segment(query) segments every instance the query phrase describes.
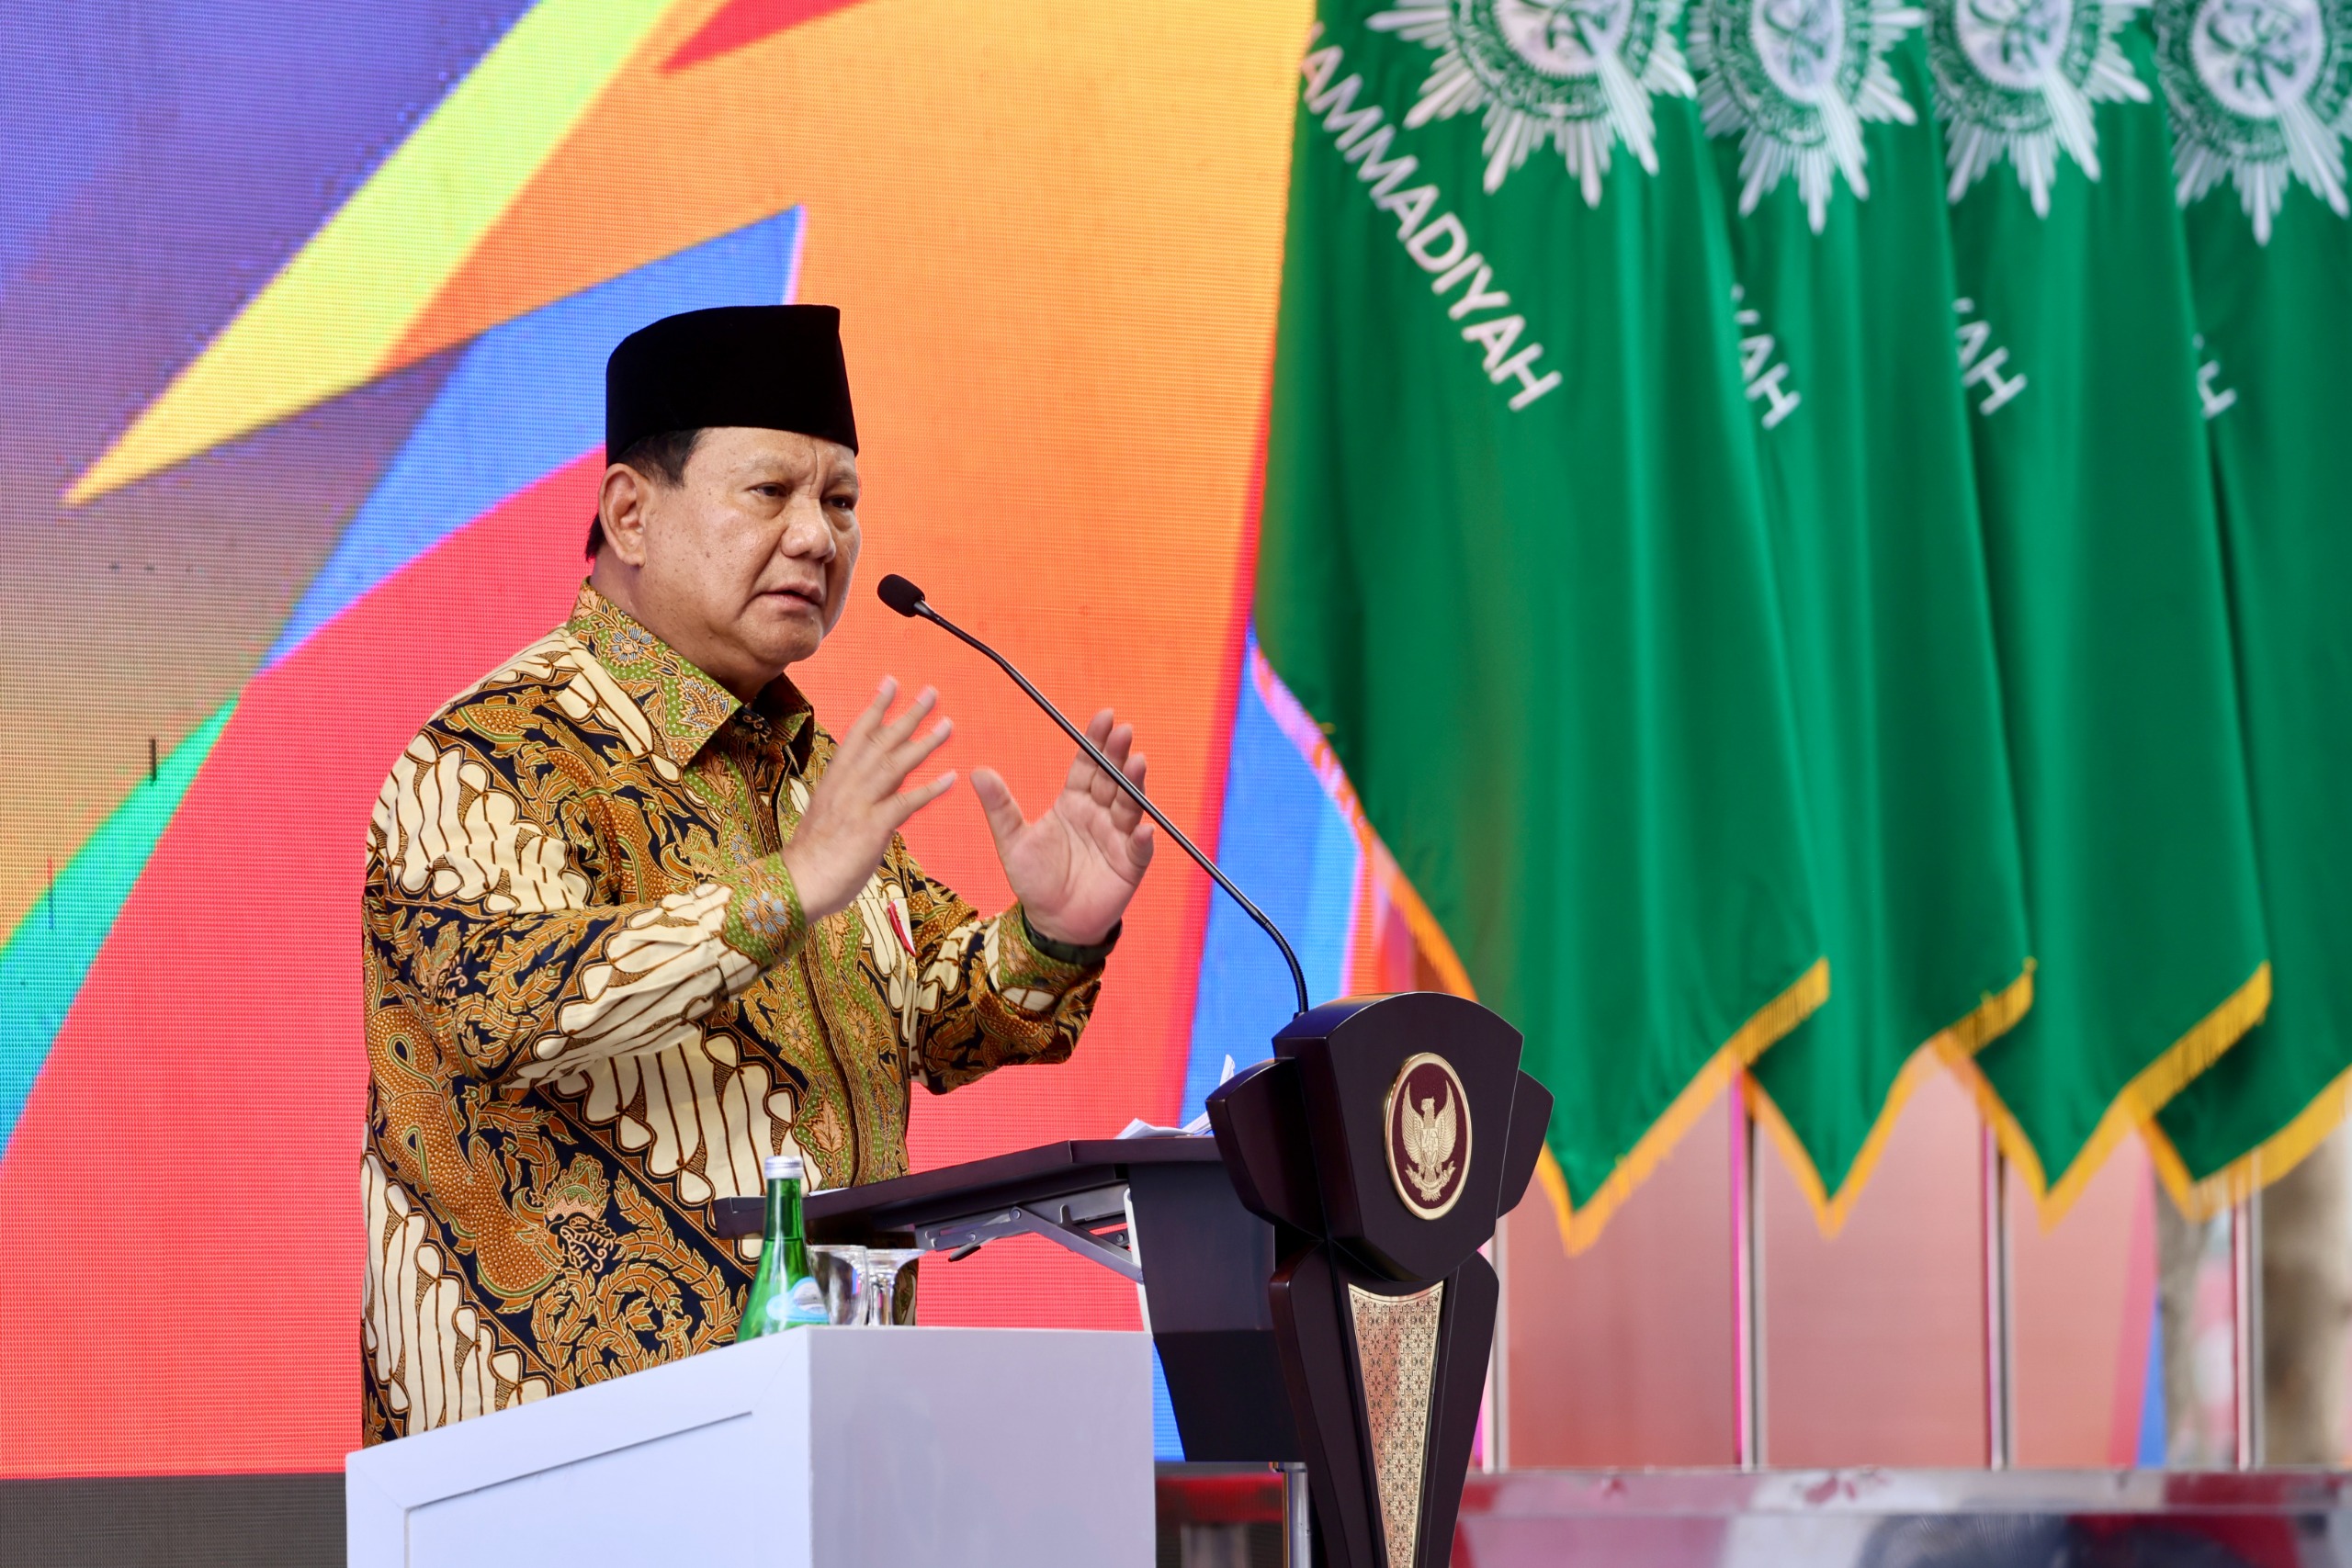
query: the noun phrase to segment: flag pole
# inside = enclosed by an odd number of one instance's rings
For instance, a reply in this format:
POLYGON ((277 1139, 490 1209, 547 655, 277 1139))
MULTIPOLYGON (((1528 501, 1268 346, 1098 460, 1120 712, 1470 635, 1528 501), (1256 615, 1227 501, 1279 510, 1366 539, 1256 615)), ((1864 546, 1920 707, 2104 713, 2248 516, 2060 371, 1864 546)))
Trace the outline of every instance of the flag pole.
POLYGON ((2010 1255, 2007 1195, 2007 1160, 1990 1123, 1982 1128, 1983 1216, 1985 1343, 1984 1355, 1987 1424, 1987 1468, 2004 1472, 2013 1464, 2010 1255))
POLYGON ((2261 1252, 2261 1193, 2256 1188, 2232 1208, 2233 1409, 2235 1424, 2234 1468, 2243 1471, 2259 1467, 2264 1461, 2261 1252))
POLYGON ((1736 1069, 1730 1079, 1730 1161, 1734 1254, 1736 1399, 1736 1438, 1738 1466, 1743 1472, 1762 1469, 1766 1463, 1764 1399, 1766 1394, 1761 1338, 1759 1205, 1757 1197, 1756 1128, 1746 1094, 1747 1074, 1736 1069))
POLYGON ((1479 1416, 1479 1470, 1491 1473, 1508 1467, 1507 1440, 1509 1412, 1507 1372, 1508 1340, 1510 1320, 1507 1223, 1499 1224, 1492 1239, 1481 1251, 1487 1255, 1499 1280, 1498 1307, 1486 1374, 1487 1382, 1479 1416))

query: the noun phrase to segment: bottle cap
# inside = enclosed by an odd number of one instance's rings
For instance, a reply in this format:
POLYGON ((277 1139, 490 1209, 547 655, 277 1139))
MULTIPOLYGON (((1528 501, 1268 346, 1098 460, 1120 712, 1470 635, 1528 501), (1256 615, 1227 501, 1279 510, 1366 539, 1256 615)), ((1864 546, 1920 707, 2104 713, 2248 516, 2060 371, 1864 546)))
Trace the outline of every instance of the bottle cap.
POLYGON ((797 1155, 772 1155, 765 1157, 763 1164, 763 1179, 770 1180, 784 1179, 799 1180, 804 1179, 805 1170, 803 1157, 797 1155))

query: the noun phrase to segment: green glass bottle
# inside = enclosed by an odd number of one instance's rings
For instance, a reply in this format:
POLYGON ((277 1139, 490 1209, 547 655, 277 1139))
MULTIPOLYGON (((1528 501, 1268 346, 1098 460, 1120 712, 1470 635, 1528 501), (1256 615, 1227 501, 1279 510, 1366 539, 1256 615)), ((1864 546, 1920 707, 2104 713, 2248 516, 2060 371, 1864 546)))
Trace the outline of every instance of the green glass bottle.
POLYGON ((759 1267, 748 1296, 736 1337, 741 1342, 792 1327, 828 1321, 821 1292, 811 1270, 803 1231, 801 1195, 805 1165, 798 1155, 775 1155, 764 1159, 766 1213, 759 1267))

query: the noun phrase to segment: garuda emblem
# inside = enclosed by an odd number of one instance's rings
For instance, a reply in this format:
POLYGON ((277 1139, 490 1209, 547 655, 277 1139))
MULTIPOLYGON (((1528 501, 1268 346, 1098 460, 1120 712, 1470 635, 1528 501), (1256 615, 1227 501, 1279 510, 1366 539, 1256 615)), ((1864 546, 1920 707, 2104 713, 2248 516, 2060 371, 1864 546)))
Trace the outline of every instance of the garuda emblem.
POLYGON ((1418 1114, 1408 1099, 1400 1108, 1400 1135, 1409 1158, 1406 1175, 1424 1203, 1434 1202, 1457 1172, 1453 1157, 1457 1142, 1457 1104, 1449 1096, 1442 1105, 1425 1097, 1418 1114))
POLYGON ((2348 212, 2344 138, 2352 134, 2352 0, 2159 0, 2155 15, 2159 67, 2174 126, 2177 198, 2185 207, 2226 177, 2234 185, 2258 243, 2266 244, 2289 186, 2299 180, 2342 218, 2348 212))
POLYGON ((1395 1189, 1409 1211, 1425 1219, 1436 1219, 1450 1210, 1460 1195, 1471 1154, 1471 1126, 1467 1101, 1459 1079, 1444 1058, 1423 1052, 1404 1063, 1386 1101, 1388 1160, 1395 1189))
POLYGON ((1532 152, 1549 143, 1557 149, 1589 206, 1598 206, 1615 145, 1622 143, 1648 174, 1657 172, 1652 96, 1692 96, 1695 87, 1674 34, 1683 0, 1419 0, 1374 14, 1367 25, 1427 45, 1438 56, 1405 123, 1409 129, 1473 110, 1483 111, 1484 188, 1492 195, 1532 152))
POLYGON ((2062 157, 2073 159, 2092 181, 2100 177, 2093 106, 2101 101, 2148 102, 2151 89, 2138 79, 2118 39, 2122 29, 2149 0, 1936 0, 1930 8, 1930 51, 1939 116, 1948 122, 1949 199, 1955 203, 2003 157, 2011 162, 2037 215, 2044 217, 2062 157))
POLYGON ((1916 118, 1885 61, 1886 52, 1910 29, 1925 23, 1925 12, 1894 0, 1699 0, 1690 29, 1690 51, 1697 73, 1704 129, 1711 137, 1738 136, 1741 143, 1741 215, 1753 213, 1763 195, 1793 176, 1814 232, 1822 232, 1835 185, 1841 176, 1858 198, 1868 198, 1861 123, 1878 119, 1910 125, 1916 118))

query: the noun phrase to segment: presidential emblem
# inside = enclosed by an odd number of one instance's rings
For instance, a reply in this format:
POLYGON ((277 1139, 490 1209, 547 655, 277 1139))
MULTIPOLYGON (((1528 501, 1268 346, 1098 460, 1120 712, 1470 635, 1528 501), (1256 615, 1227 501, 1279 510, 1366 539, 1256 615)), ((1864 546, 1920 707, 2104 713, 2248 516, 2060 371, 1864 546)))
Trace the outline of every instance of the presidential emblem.
POLYGON ((2290 183, 2300 180, 2340 217, 2348 215, 2343 139, 2352 133, 2352 0, 2160 0, 2156 13, 2159 70, 2173 118, 2177 198, 2183 206, 2202 197, 2225 176, 2233 182, 2259 243, 2266 243, 2290 183))
POLYGON ((1385 1106, 1389 1169, 1396 1190, 1409 1211, 1423 1219, 1435 1220, 1449 1212, 1460 1196, 1472 1152, 1471 1118, 1462 1085, 1450 1065, 1440 1055, 1423 1052, 1407 1059, 1389 1092, 1385 1106))
POLYGON ((1589 206, 1598 206, 1615 144, 1622 141, 1646 173, 1657 173, 1652 95, 1691 96, 1695 89, 1673 33, 1683 0, 1427 0, 1374 14, 1367 25, 1425 44, 1439 54, 1405 123, 1410 129, 1474 110, 1484 110, 1485 189, 1491 194, 1535 151, 1548 142, 1557 148, 1589 206))
POLYGON ((2135 76, 2117 36, 2147 0, 1931 0, 1929 40, 1939 116, 1948 122, 1949 200, 1956 202, 2004 156, 2011 162, 2037 215, 2046 217, 2061 154, 2071 157, 2092 181, 2100 177, 2092 105, 2103 101, 2150 101, 2150 89, 2135 76))
POLYGON ((1925 12, 1888 0, 1700 0, 1689 38, 1705 131, 1715 138, 1737 134, 1741 140, 1741 215, 1751 214, 1764 195, 1793 175, 1814 233, 1821 233, 1837 179, 1842 175, 1859 199, 1868 196, 1861 123, 1872 119, 1911 124, 1916 118, 1885 62, 1885 54, 1908 30, 1925 22, 1925 12))

